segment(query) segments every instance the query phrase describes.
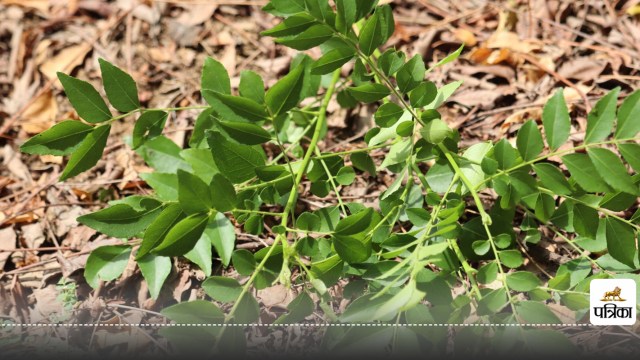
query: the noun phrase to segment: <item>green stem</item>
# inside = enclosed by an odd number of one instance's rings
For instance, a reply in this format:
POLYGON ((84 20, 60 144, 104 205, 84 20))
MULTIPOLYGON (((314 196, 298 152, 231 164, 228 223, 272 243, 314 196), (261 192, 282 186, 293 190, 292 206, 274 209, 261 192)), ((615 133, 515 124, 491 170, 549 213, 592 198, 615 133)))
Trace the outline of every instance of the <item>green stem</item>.
MULTIPOLYGON (((303 159, 302 165, 299 169, 293 185, 287 202, 285 208, 282 213, 281 225, 286 227, 288 223, 288 215, 295 205, 298 193, 298 187, 305 173, 310 161, 315 148, 320 138, 321 131, 326 121, 326 110, 330 100, 334 92, 336 84, 340 78, 340 69, 337 69, 334 73, 330 84, 327 89, 321 106, 311 142, 303 159)), ((237 299, 240 300, 249 290, 258 275, 263 268, 277 246, 281 244, 283 248, 283 270, 279 279, 283 281, 283 277, 290 273, 288 266, 288 259, 292 254, 289 253, 288 245, 285 234, 278 234, 276 238, 263 259, 256 267, 249 279, 243 286, 240 294, 237 299)), ((237 310, 240 301, 235 301, 225 319, 225 324, 230 321, 237 310)))
MULTIPOLYGON (((347 212, 344 204, 340 195, 339 190, 334 180, 334 178, 329 169, 324 159, 320 159, 320 162, 324 169, 332 188, 336 195, 337 200, 342 213, 345 217, 347 216, 347 212)), ((314 150, 314 152, 317 156, 321 155, 320 152, 317 147, 314 150)), ((318 159, 318 157, 315 158, 318 159)))
POLYGON ((504 170, 500 170, 496 173, 487 177, 476 186, 476 190, 488 182, 502 175, 505 175, 511 172, 516 170, 546 159, 552 157, 561 155, 578 150, 604 145, 613 144, 617 144, 631 142, 637 142, 640 138, 632 138, 630 139, 615 139, 607 141, 598 142, 586 144, 579 145, 574 147, 553 152, 543 155, 529 161, 523 162, 508 169, 504 170))

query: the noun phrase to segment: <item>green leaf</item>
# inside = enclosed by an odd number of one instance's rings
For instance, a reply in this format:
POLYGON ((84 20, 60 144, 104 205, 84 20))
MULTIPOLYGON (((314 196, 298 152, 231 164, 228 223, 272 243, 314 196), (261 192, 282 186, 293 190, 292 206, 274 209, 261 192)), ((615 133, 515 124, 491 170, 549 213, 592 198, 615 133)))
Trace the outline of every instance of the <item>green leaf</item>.
POLYGON ((382 20, 380 14, 376 11, 364 24, 360 33, 358 41, 360 49, 365 55, 369 56, 385 41, 382 26, 382 20))
POLYGON ((233 224, 221 213, 217 213, 213 219, 208 224, 204 231, 203 236, 206 236, 213 245, 222 263, 225 267, 229 265, 235 246, 236 236, 233 224))
POLYGON ((308 293, 302 292, 293 300, 287 305, 288 313, 282 316, 275 321, 274 324, 291 324, 298 323, 302 321, 308 316, 312 314, 315 307, 314 303, 308 293))
POLYGON ((411 308, 420 302, 425 297, 425 292, 420 291, 416 288, 416 284, 412 281, 405 285, 402 289, 381 305, 375 307, 375 312, 371 319, 372 320, 378 320, 387 321, 397 316, 399 312, 411 308))
POLYGON ((374 114, 374 118, 377 125, 381 127, 386 128, 390 127, 396 123, 401 117, 404 113, 404 109, 398 105, 392 102, 388 102, 381 105, 374 114))
POLYGON ((57 124, 45 131, 33 137, 20 146, 20 151, 30 154, 36 154, 43 155, 48 154, 60 156, 69 154, 76 150, 81 143, 93 129, 93 127, 76 120, 66 120, 57 124))
POLYGON ((360 233, 364 231, 375 224, 371 224, 373 223, 376 212, 371 208, 365 208, 367 209, 358 212, 352 215, 346 217, 339 221, 335 229, 335 233, 342 235, 354 235, 360 233))
POLYGON ((356 20, 356 2, 352 0, 335 0, 336 10, 336 20, 335 25, 339 32, 346 35, 350 32, 353 24, 356 20))
POLYGON ((210 190, 212 203, 213 207, 220 212, 225 212, 235 208, 237 199, 235 189, 232 183, 221 174, 215 174, 209 186, 210 190))
POLYGON ((329 26, 322 24, 316 24, 308 28, 302 32, 292 36, 284 37, 275 39, 275 42, 297 50, 307 50, 322 44, 328 40, 333 36, 333 31, 329 26))
POLYGON ((451 132, 451 130, 445 122, 440 119, 434 119, 425 124, 423 128, 420 131, 420 133, 425 140, 429 143, 434 144, 438 144, 442 142, 451 132))
POLYGON ((202 283, 202 287, 206 294, 215 300, 225 303, 233 302, 237 300, 241 293, 242 288, 239 282, 235 279, 229 277, 217 276, 211 276, 202 283))
POLYGON ((348 166, 341 168, 338 172, 335 178, 338 183, 339 184, 345 186, 350 185, 354 181, 356 176, 355 172, 353 168, 349 166, 348 166))
POLYGON ((575 203, 573 207, 573 225, 575 232, 582 236, 587 237, 591 239, 596 239, 596 235, 598 230, 598 212, 594 209, 590 207, 583 205, 579 203, 575 203))
POLYGON ((90 123, 98 123, 106 121, 113 117, 108 107, 96 89, 90 83, 72 77, 58 71, 57 75, 64 89, 67 96, 73 107, 77 112, 80 117, 90 123))
POLYGON ((518 314, 523 320, 529 323, 549 324, 551 323, 555 324, 562 323, 555 314, 553 314, 549 308, 544 304, 540 302, 534 301, 520 301, 515 303, 515 307, 518 314))
POLYGON ((506 139, 502 139, 496 143, 494 147, 494 157, 498 164, 498 168, 504 170, 509 169, 514 166, 517 162, 517 157, 518 153, 516 151, 506 139))
POLYGON ((404 64, 405 58, 406 57, 405 53, 401 51, 397 51, 393 48, 389 48, 379 57, 378 61, 378 65, 381 70, 385 75, 390 76, 394 75, 404 64))
POLYGON ((386 42, 393 34, 395 30, 395 21, 393 15, 393 11, 388 3, 377 8, 375 12, 379 14, 380 18, 382 38, 382 43, 386 42))
POLYGON ((260 126, 250 123, 245 123, 226 121, 220 121, 219 123, 231 138, 242 144, 249 145, 258 145, 267 142, 271 140, 271 135, 260 126))
POLYGON ((560 170, 555 166, 549 163, 539 163, 533 165, 534 169, 536 173, 540 179, 543 186, 548 189, 559 195, 566 195, 571 194, 572 190, 570 185, 560 170))
POLYGON ((610 190, 607 184, 598 173, 592 162, 586 154, 575 153, 573 154, 569 154, 562 157, 562 161, 572 175, 572 177, 580 187, 589 192, 606 192, 610 190))
POLYGON ((141 106, 138 98, 137 87, 133 78, 127 73, 100 57, 99 61, 105 92, 112 106, 121 112, 126 113, 137 109, 141 106))
POLYGON ((305 213, 300 214, 296 220, 296 225, 300 230, 309 231, 318 231, 320 227, 320 217, 315 214, 307 212, 303 212, 305 213))
POLYGON ((259 104, 263 104, 265 100, 265 86, 263 80, 260 75, 252 71, 248 70, 243 70, 241 74, 239 86, 239 91, 240 95, 244 97, 252 100, 259 104))
POLYGON ((256 299, 249 293, 245 293, 242 298, 238 300, 237 306, 237 310, 234 315, 235 322, 242 324, 247 324, 255 322, 259 317, 260 314, 259 305, 256 299))
POLYGON ((640 173, 640 145, 635 143, 627 143, 625 144, 618 144, 618 148, 621 154, 627 162, 635 171, 640 173))
POLYGON ((615 133, 615 139, 629 139, 634 138, 636 134, 640 131, 640 121, 637 120, 640 115, 640 90, 636 90, 630 95, 625 98, 618 111, 617 127, 615 133))
POLYGON ((341 259, 350 264, 363 262, 368 259, 372 252, 371 239, 370 237, 363 240, 353 236, 341 235, 337 234, 333 236, 333 243, 336 252, 340 257, 341 259))
POLYGON ((376 176, 376 168, 375 164, 372 159, 369 155, 363 152, 359 152, 357 153, 353 153, 350 155, 350 159, 354 167, 362 171, 366 171, 372 176, 376 176))
POLYGON ((189 171, 206 183, 210 183, 214 175, 220 172, 215 163, 210 149, 197 149, 190 148, 180 151, 180 157, 186 161, 193 171, 189 171))
POLYGON ((163 135, 161 135, 146 142, 135 151, 142 157, 147 164, 157 171, 163 173, 176 173, 178 169, 189 170, 190 166, 181 158, 181 148, 174 142, 163 135))
POLYGON ((540 285, 540 280, 533 274, 529 272, 525 271, 521 271, 512 273, 506 275, 506 282, 510 289, 523 292, 532 290, 536 288, 540 285))
POLYGON ((201 90, 203 98, 205 99, 207 103, 212 104, 211 97, 211 93, 219 93, 229 95, 231 94, 230 78, 226 69, 222 63, 210 57, 206 57, 204 63, 201 76, 201 90))
POLYGON ((187 259, 198 266, 202 270, 206 276, 210 276, 212 271, 212 244, 206 236, 202 235, 198 240, 193 248, 183 256, 187 259))
POLYGON ((148 140, 156 137, 162 134, 168 115, 166 112, 153 110, 151 111, 146 111, 139 117, 134 126, 132 144, 134 149, 138 148, 141 145, 148 140))
POLYGON ((542 119, 548 144, 551 150, 555 150, 565 143, 569 137, 570 127, 570 121, 569 112, 565 102, 562 89, 558 89, 545 105, 543 109, 542 119))
POLYGON ((284 36, 289 36, 299 34, 315 24, 318 23, 316 19, 310 15, 305 13, 300 13, 291 16, 283 20, 281 23, 270 29, 259 33, 263 36, 279 37, 284 36))
POLYGON ((207 224, 209 215, 205 213, 195 213, 179 221, 176 225, 171 228, 160 244, 153 249, 152 253, 164 256, 180 256, 185 254, 191 250, 196 244, 200 238, 207 224))
POLYGON ((288 74, 279 80, 267 91, 265 99, 267 106, 274 117, 287 112, 296 106, 301 101, 302 97, 301 95, 304 82, 304 69, 302 66, 298 66, 288 74))
POLYGON ((178 170, 178 195, 180 205, 185 213, 189 214, 205 212, 214 207, 209 188, 198 176, 182 170, 178 170))
POLYGON ((638 187, 633 181, 622 161, 610 150, 602 148, 589 148, 587 151, 588 155, 594 166, 607 184, 618 191, 626 192, 630 194, 637 195, 638 193, 638 187))
POLYGON ((222 174, 235 184, 249 180, 255 176, 255 169, 264 165, 265 162, 262 154, 252 147, 245 146, 228 141, 222 134, 216 131, 209 131, 207 136, 207 140, 211 149, 215 163, 222 174))
POLYGON ((93 167, 101 158, 110 132, 111 126, 109 125, 104 125, 95 128, 85 137, 72 154, 65 168, 60 177, 60 181, 62 181, 79 174, 93 167))
POLYGON ((519 129, 517 137, 516 144, 518 150, 524 161, 529 161, 535 159, 540 154, 544 147, 543 139, 535 121, 533 120, 529 120, 519 129))
POLYGON ((208 301, 200 300, 196 300, 194 301, 184 302, 173 305, 166 308, 161 311, 162 314, 173 321, 180 324, 198 324, 202 323, 209 324, 219 324, 224 322, 225 316, 223 312, 214 304, 208 301))
POLYGON ((240 249, 233 252, 232 259, 233 266, 240 275, 249 276, 256 270, 257 264, 255 259, 252 253, 244 249, 240 249))
POLYGON ((155 195, 161 200, 166 201, 174 201, 178 199, 178 180, 176 174, 171 174, 155 172, 151 173, 140 173, 139 176, 155 191, 155 195))
POLYGON ((77 221, 107 235, 120 238, 130 238, 147 228, 159 213, 162 206, 160 202, 150 199, 145 199, 141 204, 144 208, 139 211, 128 205, 122 204, 117 204, 93 213, 88 214, 78 217, 77 221))
POLYGON ((411 105, 415 108, 420 108, 430 104, 434 101, 438 92, 436 85, 430 81, 426 81, 421 83, 415 89, 410 92, 410 101, 411 105))
POLYGON ((195 123, 193 131, 189 140, 189 146, 192 148, 199 148, 206 147, 205 136, 205 131, 216 127, 219 120, 216 113, 214 112, 213 108, 210 107, 203 110, 198 116, 195 123))
POLYGON ((375 294, 369 294, 362 296, 350 303, 339 318, 340 322, 345 323, 371 322, 371 320, 374 316, 378 308, 392 297, 392 295, 386 294, 379 296, 375 294))
POLYGON ((492 291, 485 295, 478 303, 478 315, 490 315, 494 314, 498 312, 505 307, 508 303, 507 295, 506 290, 501 288, 492 291))
POLYGON ((478 271, 476 277, 478 281, 483 284, 489 284, 497 279, 498 268, 496 262, 490 262, 481 267, 478 271))
POLYGON ((262 121, 267 119, 269 115, 263 106, 248 98, 238 96, 234 96, 221 93, 206 89, 202 90, 203 95, 206 95, 205 100, 217 110, 223 118, 233 121, 262 121))
POLYGON ((595 106, 588 115, 587 120, 587 127, 584 142, 586 144, 602 141, 612 132, 613 124, 616 115, 617 98, 621 87, 616 87, 598 101, 595 106))
POLYGON ((246 232, 253 235, 260 235, 262 232, 264 228, 264 220, 262 216, 258 214, 256 214, 249 216, 249 217, 244 224, 244 228, 245 232, 246 232))
POLYGON ((402 93, 407 93, 417 87, 423 80, 425 75, 426 69, 422 57, 418 54, 417 54, 412 58, 398 70, 396 77, 398 87, 402 93))
POLYGON ((122 274, 129 260, 131 249, 130 245, 119 245, 115 246, 102 246, 97 248, 92 251, 87 259, 84 275, 87 282, 92 288, 96 289, 99 285, 100 280, 105 281, 110 281, 115 279, 122 274))
POLYGON ((311 74, 320 75, 328 74, 335 70, 341 68, 345 64, 351 60, 355 55, 355 50, 350 47, 345 45, 336 48, 329 51, 317 60, 313 65, 311 69, 311 74))
POLYGON ((518 250, 506 250, 502 251, 499 251, 498 256, 503 265, 512 268, 518 268, 523 264, 524 260, 521 254, 518 250))
POLYGON ((472 244, 473 251, 478 255, 484 255, 488 253, 491 248, 490 243, 488 240, 477 240, 479 241, 474 241, 472 244))
POLYGON ((635 242, 635 234, 632 227, 619 220, 612 217, 606 217, 605 221, 606 227, 607 250, 612 257, 620 262, 633 268, 635 268, 634 259, 636 255, 635 242))
POLYGON ((154 301, 157 299, 164 283, 171 271, 171 261, 168 257, 158 256, 152 254, 148 254, 137 260, 138 265, 145 280, 148 286, 151 297, 154 301))
POLYGON ((427 171, 426 178, 428 184, 431 189, 432 190, 437 193, 445 193, 454 177, 454 172, 446 160, 437 162, 427 171))
POLYGON ((464 48, 464 44, 462 44, 458 49, 441 60, 429 70, 439 67, 455 60, 458 58, 464 48))
POLYGON ((390 94, 390 90, 385 86, 381 84, 375 83, 367 83, 362 85, 355 87, 348 88, 348 93, 352 96, 357 100, 366 103, 371 103, 379 100, 386 97, 390 94))
POLYGON ((332 286, 337 282, 341 275, 344 267, 344 263, 338 255, 333 255, 321 261, 316 262, 312 264, 310 271, 316 279, 318 279, 323 282, 327 286, 332 286))
POLYGON ((140 247, 135 258, 140 261, 144 257, 162 241, 169 231, 173 227, 186 216, 183 212, 181 207, 178 203, 173 203, 166 207, 155 219, 146 230, 140 247))

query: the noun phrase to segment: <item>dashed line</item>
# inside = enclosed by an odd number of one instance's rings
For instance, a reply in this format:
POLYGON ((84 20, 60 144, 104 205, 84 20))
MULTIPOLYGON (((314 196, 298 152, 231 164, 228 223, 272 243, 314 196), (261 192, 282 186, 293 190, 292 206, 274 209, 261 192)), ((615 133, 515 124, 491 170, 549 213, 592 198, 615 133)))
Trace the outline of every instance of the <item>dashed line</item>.
POLYGON ((438 323, 422 323, 400 324, 372 323, 305 323, 283 324, 264 324, 240 323, 242 324, 230 323, 226 324, 222 323, 215 324, 209 323, 170 323, 148 324, 104 324, 86 323, 74 324, 26 323, 6 323, 0 325, 0 328, 7 327, 153 327, 254 327, 569 327, 573 326, 582 327, 591 327, 600 325, 575 323, 573 324, 560 324, 556 323, 540 324, 515 324, 469 323, 442 324, 438 323))

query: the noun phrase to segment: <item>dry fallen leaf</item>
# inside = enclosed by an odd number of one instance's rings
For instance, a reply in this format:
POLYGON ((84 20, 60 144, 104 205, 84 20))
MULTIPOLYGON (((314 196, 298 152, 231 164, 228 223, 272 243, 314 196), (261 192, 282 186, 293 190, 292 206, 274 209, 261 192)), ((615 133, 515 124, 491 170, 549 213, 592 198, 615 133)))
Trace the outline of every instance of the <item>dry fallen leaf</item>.
POLYGON ((579 57, 581 58, 576 58, 562 64, 558 71, 559 74, 568 79, 573 79, 583 81, 591 81, 595 79, 601 74, 607 65, 605 61, 600 60, 589 57, 579 57))
POLYGON ((30 104, 23 113, 21 117, 23 120, 21 123, 22 128, 29 134, 36 134, 48 129, 54 125, 58 110, 58 106, 52 91, 49 90, 43 93, 30 104))
POLYGON ((0 230, 0 271, 4 268, 6 261, 12 253, 11 251, 4 251, 7 250, 16 249, 16 235, 13 227, 8 227, 0 230))
POLYGON ((0 4, 5 5, 16 5, 25 8, 30 8, 35 9, 40 11, 47 16, 49 10, 50 4, 50 0, 0 0, 0 4))
POLYGON ((476 45, 477 44, 477 40, 474 34, 470 31, 465 29, 459 28, 454 30, 453 35, 459 40, 464 43, 466 47, 472 47, 476 45))
POLYGON ((56 73, 59 72, 69 73, 74 68, 82 63, 87 53, 91 50, 91 46, 86 43, 75 45, 73 45, 62 50, 55 56, 45 61, 38 69, 50 80, 56 79, 56 73))
POLYGON ((497 31, 491 35, 485 44, 486 47, 492 49, 508 49, 515 52, 530 53, 535 50, 539 50, 542 46, 537 41, 531 40, 521 40, 516 33, 508 31, 497 31))

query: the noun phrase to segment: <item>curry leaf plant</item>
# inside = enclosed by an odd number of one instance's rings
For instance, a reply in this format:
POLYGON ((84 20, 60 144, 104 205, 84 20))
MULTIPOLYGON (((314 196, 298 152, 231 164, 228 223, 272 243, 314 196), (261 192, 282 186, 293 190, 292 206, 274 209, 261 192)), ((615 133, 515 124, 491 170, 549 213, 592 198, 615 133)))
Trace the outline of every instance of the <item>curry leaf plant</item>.
MULTIPOLYGON (((89 256, 84 276, 92 287, 120 276, 131 253, 145 278, 152 298, 160 297, 176 256, 192 262, 208 276, 202 285, 209 299, 176 304, 162 311, 167 318, 180 323, 245 324, 263 321, 253 292, 279 284, 295 288, 298 294, 275 324, 315 321, 346 323, 369 322, 402 324, 478 322, 488 324, 560 323, 560 319, 545 304, 552 301, 573 310, 579 320, 587 313, 589 280, 627 275, 640 269, 636 240, 640 224, 637 197, 640 190, 639 91, 630 95, 618 105, 618 87, 602 98, 588 115, 584 144, 565 146, 574 128, 562 89, 556 90, 542 110, 542 118, 523 122, 514 142, 504 139, 461 147, 459 134, 437 111, 461 83, 438 85, 425 79, 431 70, 420 56, 382 47, 394 31, 392 8, 369 0, 336 0, 334 8, 325 0, 273 0, 263 9, 283 19, 264 33, 278 43, 301 51, 320 46, 322 55, 315 59, 303 53, 293 58, 289 72, 266 90, 260 74, 243 70, 236 92, 222 63, 207 57, 201 74, 202 106, 154 109, 141 107, 134 78, 106 60, 99 60, 107 102, 91 84, 61 73, 58 78, 81 120, 65 120, 22 144, 25 153, 69 156, 60 180, 68 179, 95 166, 110 138, 111 124, 116 121, 135 121, 131 145, 153 171, 140 175, 154 193, 114 201, 105 208, 78 218, 79 222, 109 236, 127 240, 121 245, 99 247, 89 256), (371 128, 364 137, 365 145, 338 152, 325 152, 319 145, 327 133, 328 104, 335 99, 343 107, 371 106, 374 110, 371 128), (572 257, 547 278, 533 271, 527 250, 542 242, 562 242, 572 257), (373 180, 381 173, 391 174, 395 180, 382 190, 373 206, 347 201, 340 193, 365 172, 373 180), (188 109, 201 109, 185 149, 162 134, 169 113, 188 109), (242 232, 265 245, 253 251, 236 247, 236 232, 242 232), (386 156, 374 160, 370 152, 384 148, 386 156), (337 311, 343 298, 350 301, 344 312, 337 311), (280 150, 268 157, 264 145, 280 150), (301 202, 311 195, 324 201, 301 202), (339 297, 331 288, 342 287, 339 297), (309 316, 320 311, 322 319, 309 316)), ((230 327, 197 329, 222 351, 228 339, 245 341, 230 327)), ((434 335, 421 328, 408 327, 410 336, 420 338, 434 335)), ((462 48, 438 62, 435 67, 454 61, 462 48)))

